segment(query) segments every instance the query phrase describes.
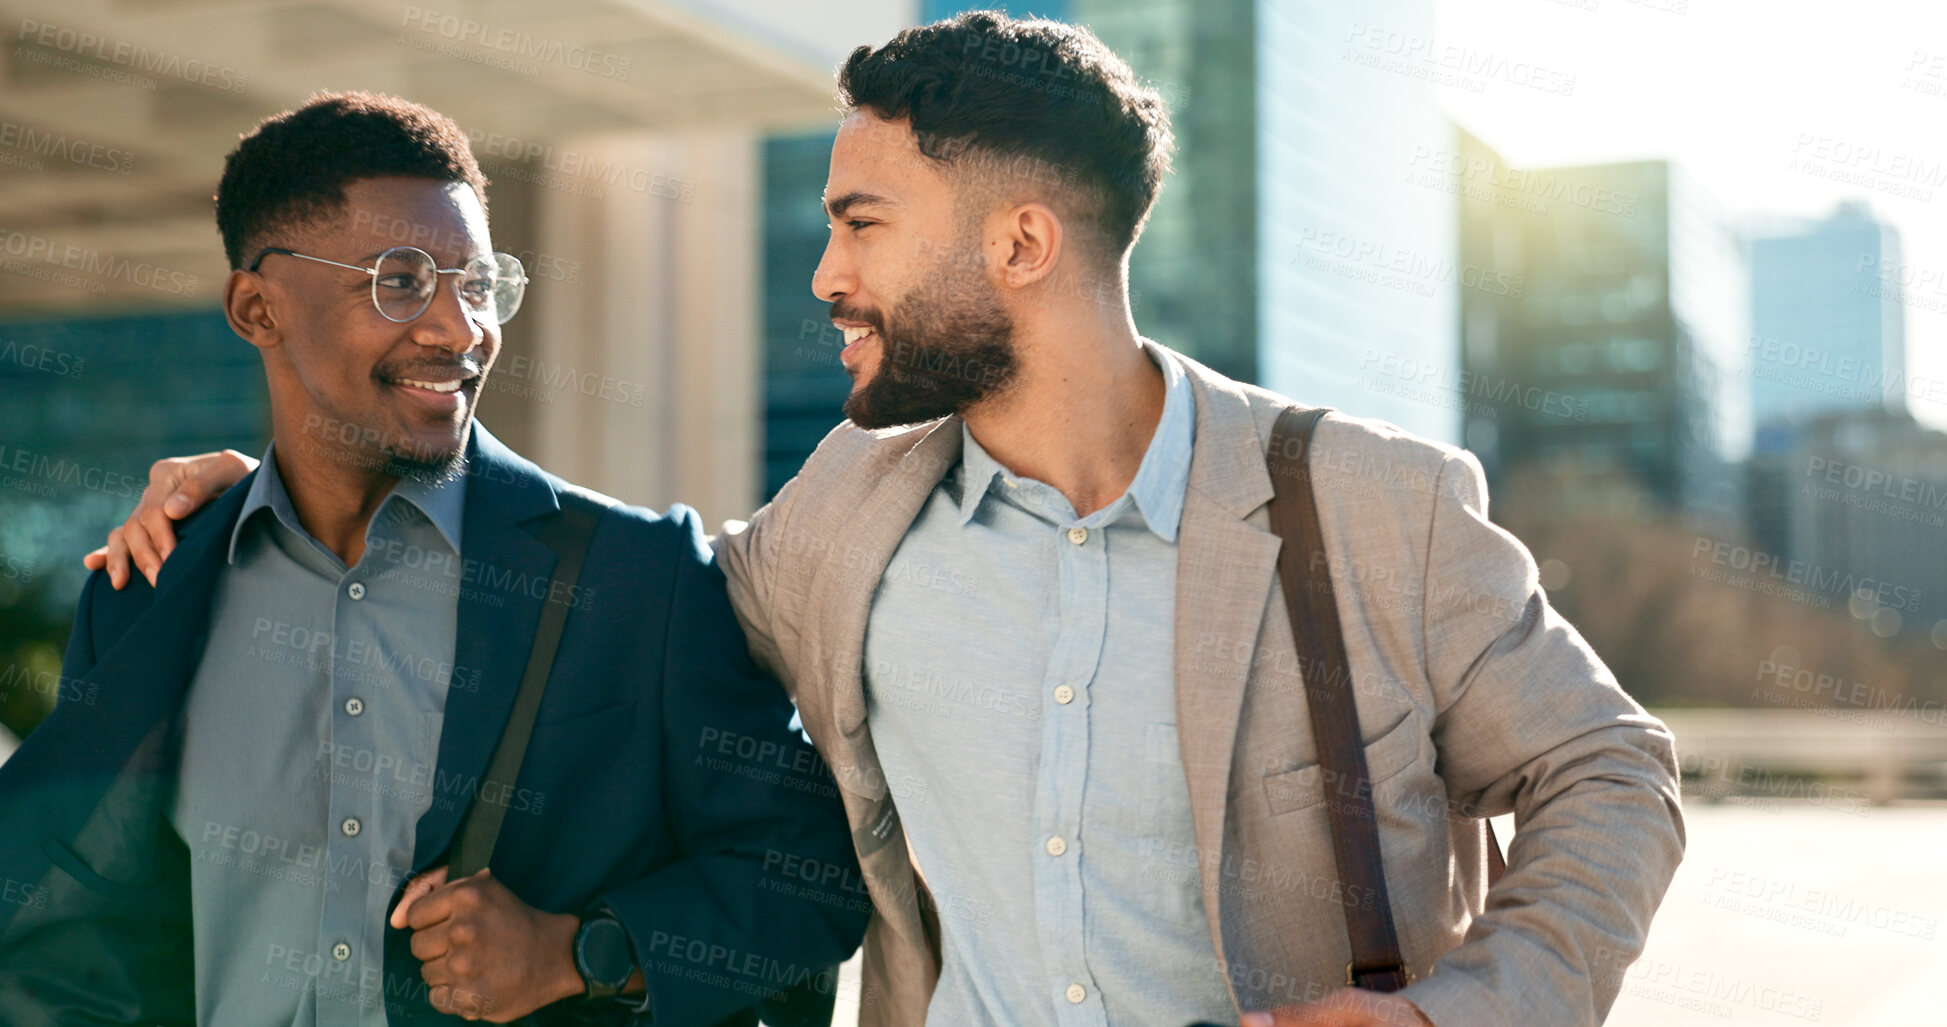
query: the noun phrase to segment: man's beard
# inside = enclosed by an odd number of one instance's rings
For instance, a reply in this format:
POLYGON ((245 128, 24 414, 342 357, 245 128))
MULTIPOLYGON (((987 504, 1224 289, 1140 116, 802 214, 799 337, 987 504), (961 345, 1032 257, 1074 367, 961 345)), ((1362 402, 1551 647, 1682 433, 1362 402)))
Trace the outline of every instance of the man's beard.
POLYGON ((437 486, 460 478, 468 470, 464 441, 461 446, 442 454, 408 454, 389 450, 383 453, 384 461, 382 471, 387 476, 428 486, 437 486))
POLYGON ((456 443, 451 449, 433 449, 402 438, 387 438, 368 445, 351 448, 314 446, 316 452, 365 472, 434 487, 458 479, 468 472, 467 449, 474 421, 470 417, 456 443))
MULTIPOLYGON (((956 272, 944 269, 930 276, 897 304, 898 324, 889 324, 881 311, 851 310, 834 303, 833 319, 866 321, 875 327, 881 357, 872 378, 848 397, 842 410, 853 423, 868 429, 914 424, 958 413, 1010 386, 1018 370, 1012 339, 1012 320, 1003 308, 998 291, 978 268, 956 272)), ((958 262, 948 262, 947 268, 962 267, 958 262)))

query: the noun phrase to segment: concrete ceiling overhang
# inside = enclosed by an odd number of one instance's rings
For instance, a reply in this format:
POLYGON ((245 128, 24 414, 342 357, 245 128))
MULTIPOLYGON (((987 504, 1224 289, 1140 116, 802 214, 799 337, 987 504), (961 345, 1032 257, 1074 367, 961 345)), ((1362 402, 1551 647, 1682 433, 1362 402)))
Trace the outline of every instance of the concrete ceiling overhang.
POLYGON ((358 89, 394 93, 446 112, 467 129, 480 156, 506 162, 564 139, 621 131, 739 127, 763 131, 816 124, 833 116, 831 67, 758 24, 732 25, 697 7, 657 0, 429 0, 420 4, 358 0, 0 0, 0 228, 0 314, 27 310, 90 311, 214 304, 226 272, 210 202, 225 156, 259 119, 300 104, 317 89, 358 89))

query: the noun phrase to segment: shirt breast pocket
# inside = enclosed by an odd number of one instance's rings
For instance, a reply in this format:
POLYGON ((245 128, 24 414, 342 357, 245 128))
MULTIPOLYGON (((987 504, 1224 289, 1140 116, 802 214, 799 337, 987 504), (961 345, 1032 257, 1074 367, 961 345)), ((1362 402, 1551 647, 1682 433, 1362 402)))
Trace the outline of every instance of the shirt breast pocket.
MULTIPOLYGON (((1263 777, 1263 788, 1269 814, 1277 816, 1308 808, 1321 802, 1330 794, 1351 794, 1352 784, 1326 780, 1318 763, 1314 761, 1293 768, 1274 771, 1263 777)), ((1374 787, 1412 766, 1420 755, 1424 738, 1418 727, 1418 719, 1409 711, 1394 725, 1365 745, 1367 773, 1374 787)))

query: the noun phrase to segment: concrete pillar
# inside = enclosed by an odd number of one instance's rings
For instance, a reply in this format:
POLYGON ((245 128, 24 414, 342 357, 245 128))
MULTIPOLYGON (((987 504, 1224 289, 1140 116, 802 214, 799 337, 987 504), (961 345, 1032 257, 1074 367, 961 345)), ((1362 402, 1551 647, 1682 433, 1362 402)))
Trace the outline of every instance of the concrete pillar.
POLYGON ((502 359, 510 388, 524 388, 537 400, 529 455, 554 472, 627 501, 660 509, 681 501, 701 510, 711 531, 725 518, 747 516, 759 496, 762 429, 759 398, 760 254, 758 141, 746 131, 614 136, 564 141, 553 148, 548 167, 531 168, 541 179, 537 262, 530 288, 550 291, 524 338, 525 364, 502 359))

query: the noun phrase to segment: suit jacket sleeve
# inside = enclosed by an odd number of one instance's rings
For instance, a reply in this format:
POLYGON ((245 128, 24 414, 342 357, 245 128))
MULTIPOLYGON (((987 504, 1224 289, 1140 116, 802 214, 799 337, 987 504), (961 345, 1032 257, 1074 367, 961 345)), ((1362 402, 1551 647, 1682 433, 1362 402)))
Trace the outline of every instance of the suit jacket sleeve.
POLYGON ((825 764, 790 725, 794 710, 787 696, 747 658, 725 591, 693 513, 684 510, 676 594, 667 625, 662 687, 666 816, 683 859, 602 896, 629 930, 647 984, 650 1012, 656 1025, 711 1023, 808 977, 815 979, 854 952, 862 938, 871 908, 856 862, 842 805, 825 764))
POLYGON ((1545 600, 1534 562, 1520 542, 1487 519, 1483 474, 1471 454, 1448 455, 1441 471, 1429 532, 1422 624, 1428 676, 1436 701, 1434 739, 1450 798, 1462 809, 1491 815, 1513 810, 1518 831, 1510 848, 1508 874, 1487 895, 1485 913, 1473 922, 1464 940, 1405 992, 1437 1025, 1598 1023, 1605 1017, 1621 986, 1623 970, 1642 952, 1650 920, 1681 858, 1684 842, 1672 736, 1627 695, 1585 641, 1545 600))
POLYGON ((98 571, 90 573, 85 583, 67 644, 62 671, 64 681, 73 680, 85 674, 95 666, 96 658, 93 636, 93 619, 92 610, 99 583, 107 578, 104 573, 98 571))

